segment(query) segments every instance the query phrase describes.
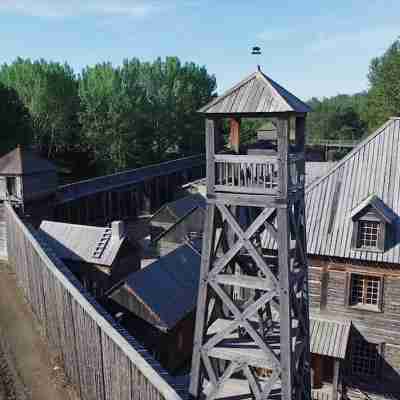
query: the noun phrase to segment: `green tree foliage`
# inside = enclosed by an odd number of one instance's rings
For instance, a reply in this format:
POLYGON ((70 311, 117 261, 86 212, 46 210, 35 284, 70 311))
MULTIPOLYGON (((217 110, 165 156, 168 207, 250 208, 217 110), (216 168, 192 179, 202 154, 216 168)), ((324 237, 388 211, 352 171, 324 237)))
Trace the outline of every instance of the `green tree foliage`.
POLYGON ((22 102, 19 98, 15 90, 8 88, 0 83, 0 123, 1 129, 0 154, 6 153, 16 147, 18 144, 24 146, 29 145, 32 138, 32 123, 29 112, 22 102))
POLYGON ((351 95, 340 95, 333 97, 320 100, 315 98, 311 99, 308 103, 313 110, 307 119, 307 133, 310 141, 323 139, 328 140, 357 140, 366 134, 367 123, 363 118, 366 106, 366 93, 351 95))
POLYGON ((373 59, 370 65, 368 77, 370 85, 370 89, 368 93, 368 99, 367 116, 369 127, 372 129, 377 127, 386 121, 390 116, 400 116, 400 40, 396 40, 387 50, 382 56, 373 59))
POLYGON ((0 82, 16 91, 30 113, 33 123, 33 130, 34 134, 33 143, 38 150, 50 157, 56 153, 62 151, 74 144, 77 139, 77 112, 79 104, 77 94, 77 83, 72 69, 66 64, 62 64, 41 60, 33 62, 31 60, 18 58, 15 62, 10 65, 4 64, 0 70, 0 82))
POLYGON ((140 63, 138 59, 125 60, 122 66, 115 68, 108 63, 84 69, 79 84, 79 94, 81 105, 79 116, 84 140, 94 155, 94 160, 102 172, 111 172, 133 166, 139 166, 175 157, 203 152, 203 122, 195 111, 210 99, 215 88, 215 78, 209 75, 204 67, 199 67, 192 63, 182 65, 176 57, 170 57, 163 61, 159 59, 152 63, 140 63))

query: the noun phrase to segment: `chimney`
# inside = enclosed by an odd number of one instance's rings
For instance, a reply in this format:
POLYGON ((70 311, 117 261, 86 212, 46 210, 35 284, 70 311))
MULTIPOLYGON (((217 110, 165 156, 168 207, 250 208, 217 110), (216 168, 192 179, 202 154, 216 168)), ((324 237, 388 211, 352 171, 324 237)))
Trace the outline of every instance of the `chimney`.
POLYGON ((115 239, 122 239, 125 235, 125 226, 124 221, 114 221, 111 223, 112 233, 112 238, 115 239))

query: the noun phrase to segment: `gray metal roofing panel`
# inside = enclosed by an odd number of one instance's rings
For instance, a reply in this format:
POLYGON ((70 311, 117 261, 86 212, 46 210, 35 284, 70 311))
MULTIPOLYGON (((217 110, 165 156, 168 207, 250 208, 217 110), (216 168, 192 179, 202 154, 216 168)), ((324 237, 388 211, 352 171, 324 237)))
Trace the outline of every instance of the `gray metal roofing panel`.
MULTIPOLYGON (((350 215, 353 219, 362 211, 369 206, 372 206, 378 213, 386 222, 391 223, 395 221, 396 217, 390 208, 377 196, 374 194, 369 196, 365 199, 356 207, 351 211, 350 215)), ((391 191, 392 190, 388 190, 387 194, 390 195, 391 191)))
MULTIPOLYGON (((307 248, 308 254, 393 263, 400 263, 400 133, 400 118, 392 118, 374 133, 363 141, 329 171, 326 175, 307 186, 305 195, 307 231, 307 248), (392 214, 393 222, 391 226, 393 238, 383 253, 354 250, 351 247, 353 224, 351 213, 358 206, 372 193, 380 198, 392 214), (341 182, 337 201, 333 201, 339 180, 341 182), (335 206, 336 213, 329 229, 330 217, 335 206)), ((276 250, 276 242, 266 231, 263 238, 263 247, 276 250)))
POLYGON ((308 162, 308 161, 305 163, 306 185, 312 184, 311 183, 325 175, 332 168, 333 168, 336 163, 334 162, 308 162))
POLYGON ((100 258, 93 257, 93 254, 105 230, 110 228, 79 225, 44 220, 41 224, 39 229, 44 235, 56 253, 58 257, 65 260, 80 261, 107 266, 112 265, 125 238, 111 237, 100 258))
POLYGON ((349 340, 351 325, 351 321, 342 321, 326 320, 318 318, 310 318, 310 349, 311 353, 343 359, 346 357, 347 345, 349 340))
POLYGON ((246 78, 220 96, 210 102, 199 110, 199 112, 209 114, 261 113, 299 112, 300 113, 305 113, 310 111, 310 107, 259 70, 246 78))
POLYGON ((199 254, 187 245, 183 245, 170 253, 162 257, 142 270, 131 274, 126 278, 124 286, 129 291, 133 291, 160 319, 165 324, 165 328, 170 329, 174 327, 178 322, 195 309, 197 298, 198 285, 200 272, 200 262, 201 258, 199 254))
POLYGON ((180 219, 187 215, 191 211, 196 208, 200 208, 205 209, 206 207, 206 201, 204 197, 200 194, 193 194, 169 203, 165 206, 179 219, 180 219))

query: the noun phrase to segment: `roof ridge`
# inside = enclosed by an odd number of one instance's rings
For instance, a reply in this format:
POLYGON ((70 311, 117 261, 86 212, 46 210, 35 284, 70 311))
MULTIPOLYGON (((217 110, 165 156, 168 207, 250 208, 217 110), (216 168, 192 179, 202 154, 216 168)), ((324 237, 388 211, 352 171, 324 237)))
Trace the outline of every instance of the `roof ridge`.
POLYGON ((107 229, 111 229, 110 227, 106 226, 96 226, 90 225, 76 224, 65 222, 60 221, 46 220, 46 219, 41 221, 41 224, 47 222, 53 224, 57 224, 83 228, 88 229, 103 229, 101 230, 107 229))
POLYGON ((284 87, 274 80, 264 73, 265 72, 260 71, 261 75, 265 78, 277 93, 286 103, 290 108, 294 108, 294 106, 289 103, 285 96, 282 95, 282 93, 279 93, 275 86, 280 87, 278 88, 287 94, 294 97, 297 101, 305 105, 311 110, 311 107, 306 103, 298 97, 291 92, 290 92, 284 87))
POLYGON ((286 98, 279 93, 277 89, 274 85, 276 85, 283 89, 285 89, 283 87, 278 84, 274 81, 268 76, 263 72, 261 70, 257 72, 259 73, 261 77, 275 93, 276 97, 277 96, 285 102, 287 107, 292 108, 293 108, 288 102, 286 98))
POLYGON ((252 79, 257 76, 258 72, 257 70, 242 80, 231 88, 222 93, 221 95, 216 97, 216 98, 205 105, 197 111, 201 113, 204 112, 211 107, 218 103, 238 89, 246 84, 252 79))
POLYGON ((391 118, 371 134, 359 143, 355 148, 339 161, 323 176, 317 179, 304 189, 306 194, 310 192, 323 181, 326 179, 337 170, 344 164, 361 150, 366 145, 380 134, 385 131, 388 126, 393 123, 395 119, 391 118))

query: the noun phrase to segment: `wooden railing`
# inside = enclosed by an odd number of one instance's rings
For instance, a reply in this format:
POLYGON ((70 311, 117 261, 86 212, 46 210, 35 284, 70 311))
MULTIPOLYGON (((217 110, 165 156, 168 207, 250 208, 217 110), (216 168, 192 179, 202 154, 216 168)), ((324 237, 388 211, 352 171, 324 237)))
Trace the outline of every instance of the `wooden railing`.
POLYGON ((276 192, 278 180, 278 169, 276 157, 245 155, 232 155, 218 154, 214 156, 215 166, 215 191, 220 192, 236 192, 260 194, 272 194, 276 192))
MULTIPOLYGON (((215 175, 214 190, 217 192, 227 192, 257 194, 268 194, 272 195, 277 194, 279 177, 278 176, 278 164, 277 157, 273 156, 257 155, 235 155, 218 154, 214 155, 215 175)), ((297 154, 289 155, 288 182, 289 189, 296 190, 304 185, 304 172, 301 172, 301 165, 304 161, 302 156, 297 154)))

